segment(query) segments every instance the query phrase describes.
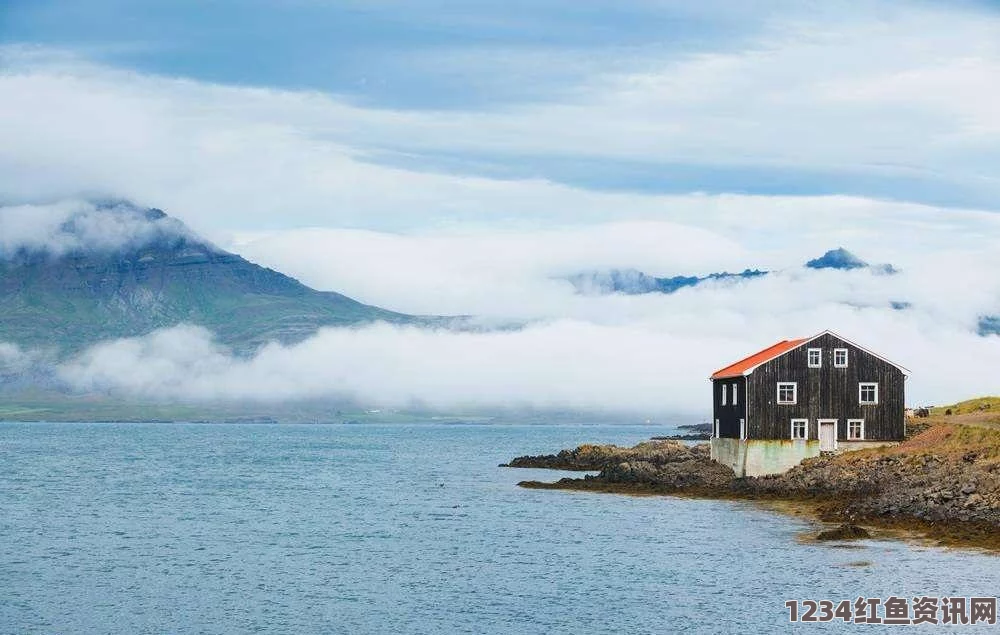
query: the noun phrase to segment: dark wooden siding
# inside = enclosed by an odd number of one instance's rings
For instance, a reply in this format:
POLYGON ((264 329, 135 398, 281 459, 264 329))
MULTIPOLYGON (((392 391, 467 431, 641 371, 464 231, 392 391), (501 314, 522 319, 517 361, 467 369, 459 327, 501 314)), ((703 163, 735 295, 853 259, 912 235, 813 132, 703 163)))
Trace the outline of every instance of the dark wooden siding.
POLYGON ((719 436, 725 438, 739 438, 740 428, 739 419, 746 419, 747 405, 746 378, 741 376, 736 378, 712 380, 713 396, 713 418, 719 420, 719 436), (722 405, 722 385, 727 386, 727 405, 722 405), (737 404, 733 405, 733 386, 737 388, 738 399, 737 404))
POLYGON ((861 419, 865 421, 865 440, 902 440, 905 429, 904 375, 897 367, 830 334, 824 335, 758 367, 749 377, 748 439, 789 439, 791 435, 791 419, 809 419, 809 439, 818 439, 818 419, 837 419, 837 436, 839 440, 847 440, 847 419, 861 419), (798 383, 797 405, 777 405, 777 382, 798 383), (879 384, 879 404, 862 406, 859 401, 859 382, 874 382, 879 384), (835 348, 847 348, 849 357, 847 368, 834 368, 833 357, 835 348), (820 348, 822 352, 822 368, 809 368, 807 361, 808 348, 820 348))

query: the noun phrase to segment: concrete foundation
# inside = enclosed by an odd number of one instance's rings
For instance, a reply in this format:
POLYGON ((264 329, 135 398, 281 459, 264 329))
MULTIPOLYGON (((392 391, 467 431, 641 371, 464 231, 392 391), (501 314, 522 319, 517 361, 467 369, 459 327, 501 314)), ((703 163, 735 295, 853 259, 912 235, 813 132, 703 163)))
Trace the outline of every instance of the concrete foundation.
MULTIPOLYGON (((721 438, 712 438, 711 443, 711 459, 730 467, 738 477, 751 476, 759 476, 784 473, 805 459, 820 456, 820 440, 764 440, 721 438)), ((898 442, 874 441, 838 441, 836 452, 840 453, 870 448, 896 445, 898 442)))
POLYGON ((819 440, 755 440, 724 438, 712 438, 711 443, 711 458, 732 468, 737 477, 752 476, 759 476, 782 473, 798 464, 805 459, 820 456, 819 440))

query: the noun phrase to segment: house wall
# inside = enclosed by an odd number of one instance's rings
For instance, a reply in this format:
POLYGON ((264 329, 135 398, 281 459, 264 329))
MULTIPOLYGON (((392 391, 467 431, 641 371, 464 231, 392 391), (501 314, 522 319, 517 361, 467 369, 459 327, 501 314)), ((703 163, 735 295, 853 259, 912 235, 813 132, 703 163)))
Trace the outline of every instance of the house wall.
POLYGON ((712 438, 711 443, 711 459, 730 467, 737 477, 770 475, 782 473, 799 464, 803 459, 820 456, 819 440, 759 440, 749 439, 745 440, 726 438, 712 438))
POLYGON ((747 386, 750 396, 747 415, 749 439, 791 440, 791 418, 809 419, 808 440, 818 439, 818 419, 836 419, 838 443, 847 442, 847 419, 863 419, 865 423, 865 441, 901 441, 905 435, 904 375, 897 367, 828 333, 758 367, 749 377, 747 386), (777 382, 796 381, 798 385, 797 403, 792 405, 777 404, 777 382), (860 405, 858 392, 860 382, 877 382, 879 386, 879 403, 875 405, 860 405), (847 348, 849 357, 847 368, 835 368, 833 362, 834 348, 847 348), (822 348, 822 368, 809 368, 807 361, 808 348, 822 348))
POLYGON ((735 378, 712 380, 713 404, 713 420, 719 420, 719 437, 738 439, 740 435, 740 419, 746 419, 748 403, 747 386, 747 379, 741 376, 735 378), (722 396, 723 386, 727 386, 727 405, 722 406, 722 396), (733 405, 732 395, 734 386, 736 387, 738 398, 737 404, 733 405))

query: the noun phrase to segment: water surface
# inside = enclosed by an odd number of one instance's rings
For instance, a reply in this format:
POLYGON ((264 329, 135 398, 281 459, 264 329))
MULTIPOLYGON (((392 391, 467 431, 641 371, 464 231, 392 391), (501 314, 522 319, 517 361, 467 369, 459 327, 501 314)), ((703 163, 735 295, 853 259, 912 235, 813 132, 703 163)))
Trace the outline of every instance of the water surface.
MULTIPOLYGON (((584 442, 634 443, 671 430, 654 426, 588 425, 422 425, 0 424, 0 632, 202 633, 397 633, 768 632, 788 628, 784 600, 927 595, 994 595, 1000 587, 1000 560, 990 555, 868 540, 859 551, 796 542, 808 523, 739 503, 519 489, 518 480, 557 478, 556 472, 496 468, 515 455, 545 453, 584 442)), ((801 625, 808 632, 854 631, 859 625, 801 625)))

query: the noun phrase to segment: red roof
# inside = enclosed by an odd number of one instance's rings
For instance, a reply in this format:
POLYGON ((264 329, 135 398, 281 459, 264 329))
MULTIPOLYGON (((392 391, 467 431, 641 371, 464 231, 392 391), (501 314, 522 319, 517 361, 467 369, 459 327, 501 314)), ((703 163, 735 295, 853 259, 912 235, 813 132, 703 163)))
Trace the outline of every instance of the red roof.
POLYGON ((741 376, 747 371, 755 367, 779 356, 797 347, 811 338, 802 338, 793 340, 784 340, 773 345, 720 370, 716 371, 711 377, 711 379, 727 378, 741 376))

